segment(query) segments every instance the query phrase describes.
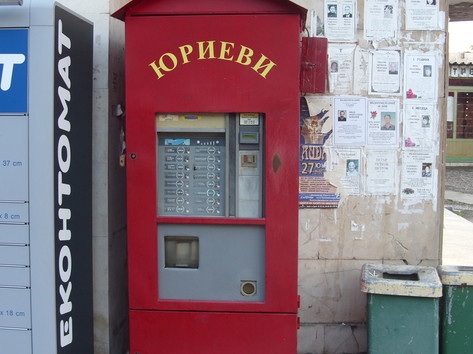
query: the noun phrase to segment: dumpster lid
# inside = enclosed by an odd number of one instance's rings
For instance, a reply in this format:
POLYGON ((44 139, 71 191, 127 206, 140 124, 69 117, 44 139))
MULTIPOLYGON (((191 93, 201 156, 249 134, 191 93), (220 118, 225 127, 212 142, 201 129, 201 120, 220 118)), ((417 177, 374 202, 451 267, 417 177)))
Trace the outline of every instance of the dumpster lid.
POLYGON ((442 265, 437 268, 441 281, 443 285, 473 286, 473 266, 462 266, 442 265))
POLYGON ((361 279, 361 291, 372 294, 395 295, 404 296, 437 298, 442 296, 442 286, 435 267, 402 265, 372 264, 364 264, 362 268, 361 279))

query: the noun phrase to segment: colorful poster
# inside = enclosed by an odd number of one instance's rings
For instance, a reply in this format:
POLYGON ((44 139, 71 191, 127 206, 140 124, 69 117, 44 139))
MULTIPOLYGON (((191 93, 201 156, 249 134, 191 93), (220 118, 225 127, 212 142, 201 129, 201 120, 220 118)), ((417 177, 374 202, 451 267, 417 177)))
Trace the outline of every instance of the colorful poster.
POLYGON ((324 145, 331 140, 333 119, 332 120, 331 98, 307 97, 301 97, 301 104, 300 125, 301 129, 300 150, 299 185, 299 208, 337 208, 341 197, 337 193, 337 188, 333 185, 325 178, 325 174, 327 166, 327 153, 324 145))

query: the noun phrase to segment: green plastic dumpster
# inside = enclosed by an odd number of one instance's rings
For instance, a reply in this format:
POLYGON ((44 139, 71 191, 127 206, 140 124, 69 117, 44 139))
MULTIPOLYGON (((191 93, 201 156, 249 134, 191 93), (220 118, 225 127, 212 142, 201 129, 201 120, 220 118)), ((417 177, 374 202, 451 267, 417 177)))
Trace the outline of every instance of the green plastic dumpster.
POLYGON ((432 354, 439 353, 439 304, 442 293, 442 285, 435 267, 400 265, 372 264, 365 264, 362 269, 361 280, 361 291, 367 293, 368 301, 367 307, 368 317, 368 353, 394 354, 421 353, 432 354))
POLYGON ((445 354, 452 353, 456 354, 469 353, 473 353, 473 267, 457 266, 439 266, 438 271, 441 281, 444 287, 443 291, 444 295, 441 304, 441 351, 445 354))

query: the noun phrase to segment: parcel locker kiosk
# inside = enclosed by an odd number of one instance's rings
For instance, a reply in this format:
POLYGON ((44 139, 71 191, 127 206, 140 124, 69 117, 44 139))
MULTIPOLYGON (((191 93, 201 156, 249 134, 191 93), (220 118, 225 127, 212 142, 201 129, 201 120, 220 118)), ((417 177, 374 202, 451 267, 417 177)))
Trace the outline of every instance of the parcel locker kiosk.
POLYGON ((131 2, 114 15, 125 20, 126 36, 126 107, 129 285, 131 353, 295 353, 298 322, 297 274, 299 98, 300 36, 305 10, 288 1, 256 0, 220 1, 145 0, 131 2))
POLYGON ((48 0, 0 1, 0 344, 0 352, 20 354, 69 353, 93 353, 91 198, 91 125, 92 103, 92 25, 53 1, 48 0))

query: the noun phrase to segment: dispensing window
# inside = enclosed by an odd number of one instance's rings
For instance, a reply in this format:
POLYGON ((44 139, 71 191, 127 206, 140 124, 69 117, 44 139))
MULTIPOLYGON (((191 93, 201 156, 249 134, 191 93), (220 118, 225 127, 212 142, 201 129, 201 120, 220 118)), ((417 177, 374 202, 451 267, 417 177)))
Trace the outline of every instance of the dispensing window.
POLYGON ((199 241, 198 237, 184 236, 164 236, 165 250, 165 268, 191 268, 195 269, 199 267, 199 241))
POLYGON ((218 217, 263 218, 263 116, 259 113, 160 113, 156 115, 157 137, 157 152, 158 216, 218 217))

